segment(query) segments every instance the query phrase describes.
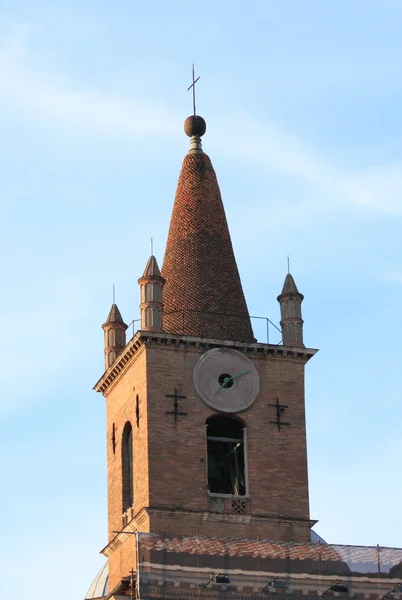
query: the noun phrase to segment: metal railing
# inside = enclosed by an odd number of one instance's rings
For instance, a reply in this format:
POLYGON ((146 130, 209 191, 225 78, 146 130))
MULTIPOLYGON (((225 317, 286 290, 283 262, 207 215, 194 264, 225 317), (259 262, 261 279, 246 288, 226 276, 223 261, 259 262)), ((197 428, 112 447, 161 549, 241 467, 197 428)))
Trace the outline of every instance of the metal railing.
MULTIPOLYGON (((277 345, 282 345, 282 331, 278 326, 267 317, 251 315, 244 315, 207 311, 185 310, 180 310, 164 314, 165 317, 174 315, 178 317, 176 320, 178 324, 175 331, 169 329, 169 333, 176 335, 183 335, 188 328, 186 326, 189 316, 196 314, 197 317, 204 316, 206 322, 213 316, 215 321, 217 316, 221 319, 220 328, 224 333, 224 339, 233 339, 233 334, 231 337, 231 331, 233 328, 233 324, 238 323, 240 319, 251 320, 252 326, 255 319, 259 324, 253 327, 254 334, 258 342, 277 345), (276 333, 276 339, 273 338, 272 329, 274 334, 276 333)), ((134 336, 136 331, 136 323, 140 323, 141 319, 138 318, 131 321, 127 328, 132 328, 132 336, 134 336)))

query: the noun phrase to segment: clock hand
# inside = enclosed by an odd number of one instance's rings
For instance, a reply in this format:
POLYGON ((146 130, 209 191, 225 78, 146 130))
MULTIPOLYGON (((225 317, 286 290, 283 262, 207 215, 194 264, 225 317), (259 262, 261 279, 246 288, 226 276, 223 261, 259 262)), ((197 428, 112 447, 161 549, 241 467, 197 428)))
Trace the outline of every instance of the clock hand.
POLYGON ((236 378, 249 373, 250 372, 250 368, 249 370, 244 371, 228 378, 230 380, 232 380, 236 378))
POLYGON ((216 392, 215 395, 219 395, 221 392, 223 388, 225 388, 228 382, 243 375, 247 374, 250 372, 250 368, 249 370, 244 371, 233 376, 229 377, 225 377, 220 387, 216 392))
POLYGON ((219 389, 216 391, 215 396, 220 394, 220 393, 222 390, 227 384, 231 379, 230 377, 225 377, 219 389))

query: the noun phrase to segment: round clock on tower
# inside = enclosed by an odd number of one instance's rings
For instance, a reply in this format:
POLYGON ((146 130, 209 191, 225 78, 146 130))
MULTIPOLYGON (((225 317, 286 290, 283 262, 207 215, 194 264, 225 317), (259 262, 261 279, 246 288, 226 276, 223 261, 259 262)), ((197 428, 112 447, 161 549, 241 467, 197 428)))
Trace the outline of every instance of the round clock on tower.
POLYGON ((220 412, 233 413, 244 411, 252 405, 259 393, 259 381, 258 374, 252 362, 243 354, 236 350, 221 348, 215 348, 203 354, 196 364, 194 371, 194 383, 198 396, 209 406, 220 412))

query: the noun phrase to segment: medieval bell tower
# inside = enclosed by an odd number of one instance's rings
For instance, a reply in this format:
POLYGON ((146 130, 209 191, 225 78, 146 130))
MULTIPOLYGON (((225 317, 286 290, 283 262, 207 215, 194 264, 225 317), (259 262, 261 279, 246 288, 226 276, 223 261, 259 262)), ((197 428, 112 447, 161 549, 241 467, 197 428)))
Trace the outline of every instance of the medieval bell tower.
POLYGON ((108 502, 108 544, 102 552, 108 557, 110 589, 135 567, 134 531, 175 534, 299 541, 309 541, 311 525, 309 510, 304 395, 304 366, 317 350, 304 347, 301 308, 302 297, 289 274, 279 297, 284 345, 269 345, 255 340, 235 259, 217 179, 209 157, 203 152, 201 138, 206 130, 205 122, 199 115, 186 119, 185 132, 190 138, 190 150, 184 159, 178 183, 162 270, 152 255, 140 280, 141 329, 125 344, 125 325, 116 305, 105 323, 106 370, 94 388, 106 397, 107 419, 108 502))

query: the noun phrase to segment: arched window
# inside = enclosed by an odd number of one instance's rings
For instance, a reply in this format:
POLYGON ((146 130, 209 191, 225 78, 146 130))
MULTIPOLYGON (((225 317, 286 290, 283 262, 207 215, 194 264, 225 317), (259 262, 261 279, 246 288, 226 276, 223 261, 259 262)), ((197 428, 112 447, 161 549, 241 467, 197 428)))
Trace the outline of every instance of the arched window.
POLYGON ((132 436, 132 427, 130 422, 126 422, 123 430, 122 441, 122 507, 124 512, 133 505, 133 459, 132 436))
POLYGON ((245 460, 244 443, 245 431, 244 424, 237 418, 225 416, 215 415, 206 420, 207 432, 208 488, 210 493, 235 495, 240 496, 246 495, 247 491, 245 467, 245 460))

